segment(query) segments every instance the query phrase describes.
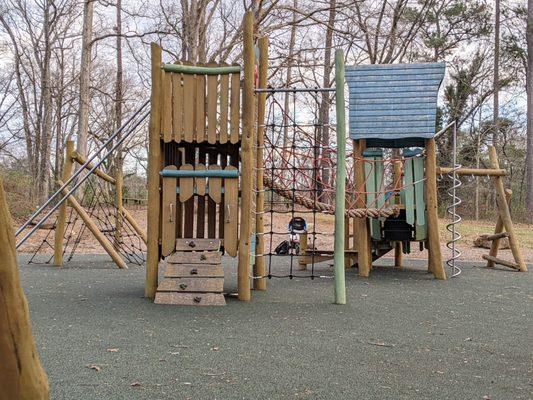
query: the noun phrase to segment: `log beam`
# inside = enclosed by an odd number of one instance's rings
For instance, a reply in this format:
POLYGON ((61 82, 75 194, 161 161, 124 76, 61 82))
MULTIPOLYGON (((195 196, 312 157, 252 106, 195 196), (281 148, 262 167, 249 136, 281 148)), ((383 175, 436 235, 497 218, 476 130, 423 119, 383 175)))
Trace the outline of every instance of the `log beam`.
POLYGON ((49 398, 49 388, 47 376, 41 365, 33 337, 27 301, 20 283, 19 271, 12 220, 6 202, 2 183, 0 180, 0 244, 0 260, 0 320, 0 399, 40 399, 44 400, 49 398))

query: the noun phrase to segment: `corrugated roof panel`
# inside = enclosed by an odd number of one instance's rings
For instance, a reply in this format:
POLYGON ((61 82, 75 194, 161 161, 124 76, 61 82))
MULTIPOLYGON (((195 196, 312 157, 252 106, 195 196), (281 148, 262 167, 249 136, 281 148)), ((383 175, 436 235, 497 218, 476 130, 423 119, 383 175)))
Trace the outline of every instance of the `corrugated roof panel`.
POLYGON ((445 63, 425 63, 423 64, 393 64, 350 66, 346 67, 346 79, 349 89, 349 130, 351 139, 396 139, 416 137, 421 138, 432 138, 435 133, 437 100, 439 87, 444 76, 445 63))

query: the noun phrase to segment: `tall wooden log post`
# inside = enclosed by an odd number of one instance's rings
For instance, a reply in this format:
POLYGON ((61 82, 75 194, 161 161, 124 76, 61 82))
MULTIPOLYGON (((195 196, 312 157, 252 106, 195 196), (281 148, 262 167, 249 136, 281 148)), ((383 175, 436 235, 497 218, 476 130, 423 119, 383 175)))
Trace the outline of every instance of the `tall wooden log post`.
POLYGON ((434 139, 428 139, 426 142, 425 191, 427 213, 428 235, 428 270, 433 273, 435 278, 440 279, 446 279, 446 273, 442 261, 442 257, 440 245, 438 211, 436 173, 436 144, 434 139))
POLYGON ((243 33, 244 47, 243 57, 244 61, 244 74, 242 120, 241 165, 241 212, 239 246, 238 263, 238 298, 242 301, 249 301, 251 298, 250 287, 250 263, 252 206, 253 184, 253 148, 255 104, 254 95, 254 61, 253 24, 253 12, 246 12, 244 19, 244 29, 243 33))
POLYGON ((0 291, 0 399, 35 400, 49 398, 49 389, 47 376, 41 365, 33 338, 28 306, 27 302, 20 284, 19 272, 12 221, 7 206, 2 182, 0 180, 0 244, 0 291))
MULTIPOLYGON (((54 266, 63 266, 63 242, 66 226, 67 202, 64 202, 60 207, 58 213, 58 218, 54 236, 54 266)), ((63 170, 62 181, 66 183, 71 176, 73 171, 73 164, 72 155, 75 150, 75 142, 69 139, 66 143, 65 158, 63 170)))
POLYGON ((151 43, 151 68, 152 80, 151 109, 149 129, 148 172, 148 210, 147 215, 148 219, 147 234, 147 258, 145 288, 145 297, 149 298, 153 300, 157 289, 158 281, 159 250, 160 202, 160 180, 159 171, 161 167, 161 146, 160 135, 162 91, 162 48, 155 43, 151 43))
MULTIPOLYGON (((527 267, 522 256, 512 221, 504 187, 503 177, 499 176, 493 177, 497 195, 497 203, 500 217, 502 220, 505 230, 509 235, 509 243, 513 256, 520 271, 524 272, 527 271, 527 267)), ((489 150, 489 156, 491 164, 491 168, 495 169, 499 169, 499 162, 495 147, 490 145, 489 150)))
MULTIPOLYGON (((371 269, 372 261, 372 256, 370 232, 368 221, 368 218, 354 218, 354 237, 357 241, 358 245, 358 263, 359 275, 363 277, 368 277, 371 269)), ((356 203, 356 207, 361 208, 366 208, 365 183, 365 168, 363 160, 363 152, 366 147, 366 142, 363 138, 354 142, 354 150, 355 164, 354 168, 355 180, 355 185, 358 197, 356 203)))
POLYGON ((123 162, 121 158, 116 160, 115 171, 116 169, 115 182, 115 200, 116 206, 115 225, 114 246, 118 249, 122 240, 123 218, 124 218, 123 211, 123 162))
MULTIPOLYGON (((265 120, 266 93, 261 93, 258 95, 257 108, 257 129, 256 142, 257 146, 256 159, 256 179, 257 183, 256 206, 256 232, 257 238, 254 276, 266 276, 264 249, 265 251, 264 236, 264 201, 265 197, 263 180, 264 174, 264 134, 265 130, 264 126, 265 120)), ((258 88, 266 88, 267 84, 268 60, 268 37, 263 37, 258 40, 259 52, 259 75, 258 88)), ((254 290, 266 290, 266 278, 254 279, 254 290)))

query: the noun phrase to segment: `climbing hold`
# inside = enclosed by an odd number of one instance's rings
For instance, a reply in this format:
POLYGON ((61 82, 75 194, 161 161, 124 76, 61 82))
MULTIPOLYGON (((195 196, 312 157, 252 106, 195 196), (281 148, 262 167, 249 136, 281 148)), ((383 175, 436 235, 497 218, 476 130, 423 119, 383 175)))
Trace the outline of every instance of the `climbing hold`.
POLYGON ((184 290, 186 289, 188 285, 184 283, 183 283, 179 285, 180 289, 184 290))
POLYGON ((196 268, 192 268, 194 269, 191 269, 190 274, 192 275, 196 275, 198 274, 198 270, 196 268))

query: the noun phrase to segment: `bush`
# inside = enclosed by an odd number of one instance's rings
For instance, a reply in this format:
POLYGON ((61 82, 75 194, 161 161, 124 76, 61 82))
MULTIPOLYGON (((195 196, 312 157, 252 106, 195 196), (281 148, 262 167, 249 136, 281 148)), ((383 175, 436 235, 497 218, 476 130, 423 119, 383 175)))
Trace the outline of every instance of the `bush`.
POLYGON ((31 198, 30 194, 31 182, 30 176, 17 171, 13 171, 2 169, 0 169, 0 175, 3 183, 9 209, 13 219, 18 220, 29 217, 35 209, 36 205, 31 198))

